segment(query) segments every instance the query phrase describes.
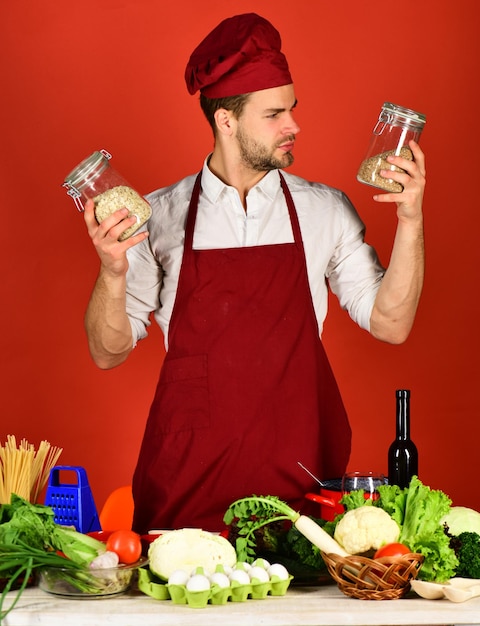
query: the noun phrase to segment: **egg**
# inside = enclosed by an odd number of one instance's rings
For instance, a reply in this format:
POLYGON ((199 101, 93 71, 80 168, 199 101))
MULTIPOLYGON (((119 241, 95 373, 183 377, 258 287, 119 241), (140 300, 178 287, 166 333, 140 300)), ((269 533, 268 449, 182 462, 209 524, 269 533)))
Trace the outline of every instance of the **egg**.
POLYGON ((268 572, 262 567, 258 566, 254 566, 249 570, 248 574, 251 580, 256 579, 263 583, 268 582, 270 578, 268 572))
POLYGON ((168 579, 168 584, 175 585, 186 585, 189 578, 189 574, 183 570, 174 570, 171 574, 168 579))
POLYGON ((208 578, 203 574, 195 574, 189 578, 186 584, 186 589, 189 591, 205 591, 210 589, 210 582, 208 578))
POLYGON ((270 566, 270 562, 263 558, 256 558, 252 565, 254 566, 258 566, 263 568, 267 571, 270 566))
POLYGON ((250 570, 252 566, 247 562, 238 562, 234 565, 234 569, 239 570, 247 571, 250 570))
POLYGON ((270 566, 267 571, 270 577, 270 578, 274 576, 278 577, 281 580, 286 580, 289 578, 289 574, 287 569, 281 564, 277 563, 275 563, 270 566))
POLYGON ((239 583, 240 584, 249 584, 250 582, 250 578, 248 574, 245 570, 239 569, 234 569, 230 575, 229 577, 231 581, 235 581, 239 583))
POLYGON ((212 585, 217 585, 222 588, 228 588, 230 585, 230 580, 228 576, 224 573, 220 572, 214 572, 210 577, 210 581, 212 585))

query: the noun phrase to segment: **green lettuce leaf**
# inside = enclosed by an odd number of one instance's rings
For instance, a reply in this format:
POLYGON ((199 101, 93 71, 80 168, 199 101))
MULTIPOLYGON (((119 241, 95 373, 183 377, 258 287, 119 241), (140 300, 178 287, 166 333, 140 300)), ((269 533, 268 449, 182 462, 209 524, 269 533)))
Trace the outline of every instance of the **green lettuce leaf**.
POLYGON ((452 501, 443 491, 432 489, 421 482, 418 477, 414 475, 408 487, 402 490, 396 486, 384 485, 379 488, 380 499, 374 504, 386 510, 401 527, 400 542, 406 544, 412 552, 419 553, 424 556, 424 562, 419 573, 419 578, 428 581, 444 582, 454 576, 458 563, 454 550, 450 548, 448 536, 445 534, 441 520, 450 508, 452 501))

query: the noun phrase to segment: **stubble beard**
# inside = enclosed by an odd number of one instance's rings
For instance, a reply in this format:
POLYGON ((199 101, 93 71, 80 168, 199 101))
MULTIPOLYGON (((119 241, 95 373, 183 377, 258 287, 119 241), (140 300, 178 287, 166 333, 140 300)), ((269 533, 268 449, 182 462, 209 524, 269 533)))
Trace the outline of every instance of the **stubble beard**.
MULTIPOLYGON (((252 170, 264 172, 276 169, 281 169, 290 166, 294 160, 294 155, 290 152, 285 152, 281 158, 275 157, 273 153, 277 146, 271 151, 264 145, 257 142, 252 138, 247 135, 240 129, 238 129, 237 137, 241 158, 243 163, 252 170)), ((287 141, 294 140, 293 136, 284 139, 282 142, 287 141)))

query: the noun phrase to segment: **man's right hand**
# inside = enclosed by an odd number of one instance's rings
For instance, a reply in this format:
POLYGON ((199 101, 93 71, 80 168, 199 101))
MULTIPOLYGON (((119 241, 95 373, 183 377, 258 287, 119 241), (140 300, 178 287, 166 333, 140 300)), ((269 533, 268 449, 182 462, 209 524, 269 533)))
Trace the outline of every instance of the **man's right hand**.
POLYGON ((121 234, 136 222, 136 216, 128 217, 128 209, 126 208, 117 211, 108 217, 99 224, 96 219, 94 212, 94 202, 90 199, 85 204, 84 217, 88 232, 102 264, 102 271, 106 272, 112 276, 121 276, 126 274, 128 267, 128 263, 126 255, 126 251, 130 248, 139 243, 148 237, 148 231, 137 233, 123 241, 118 241, 121 234))

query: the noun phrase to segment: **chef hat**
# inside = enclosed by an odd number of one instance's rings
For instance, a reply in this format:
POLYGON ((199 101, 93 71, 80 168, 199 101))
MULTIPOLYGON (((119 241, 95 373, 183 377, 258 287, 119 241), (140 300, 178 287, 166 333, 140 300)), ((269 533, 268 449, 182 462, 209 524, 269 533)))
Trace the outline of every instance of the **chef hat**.
POLYGON ((198 90, 208 98, 222 98, 285 85, 293 83, 289 70, 287 61, 281 50, 281 41, 280 34, 269 21, 254 13, 248 13, 224 19, 197 47, 192 54, 186 67, 185 78, 189 93, 193 94, 198 90))

